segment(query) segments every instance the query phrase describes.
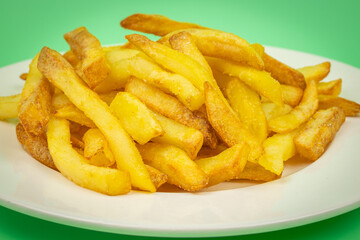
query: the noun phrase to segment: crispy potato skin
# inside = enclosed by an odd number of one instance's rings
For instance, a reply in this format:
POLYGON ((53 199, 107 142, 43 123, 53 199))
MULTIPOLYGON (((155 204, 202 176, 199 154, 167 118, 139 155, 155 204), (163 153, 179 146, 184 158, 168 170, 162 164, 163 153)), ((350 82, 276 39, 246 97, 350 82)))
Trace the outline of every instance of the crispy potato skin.
POLYGON ((304 75, 300 72, 279 61, 276 59, 265 53, 264 53, 262 57, 263 61, 264 61, 265 69, 266 71, 271 73, 272 77, 279 81, 280 83, 297 87, 304 89, 306 86, 304 75))
POLYGON ((263 181, 265 182, 274 180, 280 177, 281 177, 281 175, 279 176, 274 173, 270 172, 260 165, 256 163, 253 163, 248 161, 243 170, 243 171, 238 174, 235 179, 244 179, 258 181, 263 181))
POLYGON ((196 24, 176 21, 170 19, 166 17, 161 15, 142 14, 134 14, 124 19, 119 24, 124 28, 152 34, 159 36, 163 36, 171 32, 182 29, 192 28, 196 28, 207 29, 204 27, 196 24))
POLYGON ((341 108, 337 107, 332 107, 332 108, 317 111, 313 116, 307 123, 303 129, 294 137, 294 141, 297 151, 303 156, 313 161, 317 160, 324 152, 329 143, 332 141, 336 133, 344 122, 345 120, 345 113, 341 108))
POLYGON ((318 92, 319 95, 326 95, 337 96, 341 93, 342 85, 342 79, 340 78, 335 80, 327 82, 320 82, 317 84, 318 92))
POLYGON ((342 108, 344 111, 346 116, 350 116, 351 117, 357 116, 360 112, 360 104, 357 103, 353 101, 343 98, 340 97, 323 95, 319 95, 319 109, 325 109, 336 106, 342 108))
POLYGON ((16 134, 18 139, 21 144, 25 146, 25 147, 33 158, 35 159, 46 166, 55 170, 57 170, 49 151, 46 136, 43 134, 39 136, 30 137, 26 132, 24 128, 20 122, 16 127, 16 134))

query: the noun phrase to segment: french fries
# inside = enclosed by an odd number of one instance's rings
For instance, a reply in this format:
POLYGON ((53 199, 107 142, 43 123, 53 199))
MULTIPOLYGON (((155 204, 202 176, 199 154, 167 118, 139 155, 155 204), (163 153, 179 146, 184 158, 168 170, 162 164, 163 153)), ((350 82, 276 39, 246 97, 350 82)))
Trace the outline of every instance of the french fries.
POLYGON ((62 55, 46 47, 31 61, 28 73, 21 76, 26 82, 21 94, 0 98, 0 119, 19 118, 20 122, 16 127, 16 133, 19 141, 32 157, 47 166, 61 172, 64 176, 78 185, 108 195, 127 194, 131 189, 152 192, 156 192, 165 183, 174 185, 186 191, 194 192, 219 183, 236 180, 271 181, 280 178, 284 170, 284 162, 298 154, 313 161, 320 158, 345 120, 345 116, 356 116, 360 111, 358 103, 339 97, 343 79, 321 82, 330 71, 331 62, 295 69, 267 54, 264 47, 258 43, 251 44, 236 35, 190 23, 178 22, 159 15, 134 14, 121 22, 122 27, 162 36, 155 42, 142 35, 136 34, 127 35, 128 42, 123 45, 102 47, 98 39, 83 26, 65 34, 70 50, 62 55))
POLYGON ((131 181, 128 173, 117 169, 99 167, 88 164, 86 160, 75 150, 72 147, 70 141, 70 132, 68 120, 52 118, 49 122, 47 136, 50 152, 56 166, 63 175, 78 185, 107 195, 115 195, 124 194, 130 191, 131 187, 131 181))
POLYGON ((136 148, 134 143, 121 126, 117 118, 111 112, 107 104, 100 99, 97 94, 93 92, 84 85, 71 66, 59 53, 44 46, 39 56, 38 67, 44 76, 48 79, 57 87, 63 91, 70 101, 88 116, 102 132, 108 141, 117 163, 118 168, 128 171, 130 175, 132 185, 147 191, 154 192, 155 188, 143 163, 141 157, 136 148))
POLYGON ((317 111, 307 123, 303 129, 294 137, 294 141, 297 151, 302 155, 308 159, 314 161, 318 159, 324 152, 326 147, 330 143, 341 126, 345 120, 345 113, 341 108, 337 107, 333 107, 325 110, 321 110, 317 111))

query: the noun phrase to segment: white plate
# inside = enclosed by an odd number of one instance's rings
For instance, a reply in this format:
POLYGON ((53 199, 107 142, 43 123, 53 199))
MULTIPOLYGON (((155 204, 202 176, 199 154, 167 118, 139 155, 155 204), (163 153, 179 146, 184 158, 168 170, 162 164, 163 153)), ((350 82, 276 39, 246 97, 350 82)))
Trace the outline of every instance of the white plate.
MULTIPOLYGON (((15 136, 14 125, 0 121, 0 203, 4 206, 29 215, 60 223, 91 229, 127 234, 153 236, 219 236, 255 233, 292 227, 325 219, 351 210, 360 206, 360 174, 358 174, 360 167, 360 118, 348 118, 327 151, 319 160, 311 164, 291 159, 286 165, 286 169, 281 179, 269 183, 255 184, 247 182, 225 183, 198 193, 170 192, 161 192, 152 194, 135 192, 123 196, 111 197, 99 194, 79 187, 66 179, 59 173, 47 168, 31 158, 27 153, 23 151, 15 136)), ((343 89, 342 96, 360 102, 360 70, 339 62, 331 60, 332 70, 327 79, 343 78, 343 89)), ((0 95, 8 95, 20 92, 23 82, 17 78, 21 73, 26 72, 29 61, 25 61, 0 69, 0 95)), ((294 67, 316 64, 328 60, 321 57, 284 49, 270 47, 266 50, 272 55, 294 67)))

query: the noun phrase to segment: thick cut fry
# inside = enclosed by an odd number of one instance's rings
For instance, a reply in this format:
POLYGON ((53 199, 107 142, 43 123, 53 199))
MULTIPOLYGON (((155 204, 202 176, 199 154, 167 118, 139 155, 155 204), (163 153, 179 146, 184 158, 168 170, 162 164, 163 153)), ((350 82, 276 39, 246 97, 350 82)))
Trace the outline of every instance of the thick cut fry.
POLYGON ((156 64, 143 58, 139 57, 135 57, 125 60, 128 62, 123 64, 128 66, 129 75, 130 74, 138 78, 143 80, 148 83, 176 96, 185 106, 191 110, 196 110, 200 108, 204 103, 204 98, 202 93, 187 79, 181 75, 168 72, 163 69, 156 64))
POLYGON ((210 84, 206 82, 205 85, 205 101, 208 118, 211 124, 221 139, 230 147, 240 143, 245 142, 249 145, 251 150, 249 160, 254 162, 262 153, 262 149, 259 142, 244 126, 240 121, 235 112, 231 108, 224 97, 219 96, 217 92, 210 84))
POLYGON ((20 103, 18 107, 18 116, 20 121, 28 134, 35 135, 33 136, 41 135, 45 130, 50 117, 51 111, 51 99, 50 86, 49 82, 45 79, 37 68, 37 64, 39 55, 37 55, 30 64, 29 69, 29 73, 21 94, 20 103))
POLYGON ((296 69, 304 75, 305 79, 306 83, 307 82, 310 80, 314 80, 318 82, 322 80, 329 74, 331 66, 330 62, 324 62, 319 64, 311 66, 307 66, 302 68, 296 69))
POLYGON ((72 121, 91 128, 97 127, 96 126, 91 119, 90 119, 81 111, 75 106, 72 104, 65 106, 54 111, 54 116, 72 121))
POLYGON ((250 67, 225 60, 217 58, 210 57, 206 57, 206 59, 211 67, 211 68, 219 71, 230 76, 236 77, 249 86, 259 94, 267 98, 271 101, 280 105, 284 104, 283 103, 282 93, 280 83, 273 78, 272 78, 270 74, 264 71, 260 71, 250 67))
POLYGON ((199 167, 194 161, 190 159, 186 153, 180 149, 174 146, 166 144, 154 143, 148 143, 144 145, 138 145, 138 148, 143 158, 145 163, 159 170, 164 173, 168 176, 168 183, 175 185, 187 191, 197 191, 203 188, 207 185, 209 178, 199 167))
POLYGON ((310 80, 307 84, 308 84, 304 92, 303 97, 299 105, 292 109, 290 113, 272 119, 268 122, 270 130, 275 132, 282 133, 289 132, 295 129, 308 120, 315 112, 318 106, 318 102, 317 85, 314 80, 310 80))
POLYGON ((188 109, 180 102, 175 98, 148 84, 140 80, 135 78, 131 78, 125 87, 125 91, 130 92, 138 98, 144 103, 151 109, 165 116, 189 127, 194 128, 198 130, 203 134, 204 138, 204 144, 213 148, 215 148, 217 143, 217 139, 214 131, 211 127, 209 123, 203 118, 196 115, 188 109))
POLYGON ((181 75, 188 79, 198 89, 203 93, 204 87, 204 82, 207 81, 214 83, 215 81, 210 73, 199 63, 195 60, 188 56, 178 51, 172 49, 162 44, 152 41, 146 37, 142 35, 136 34, 128 35, 127 34, 126 39, 140 49, 151 58, 160 65, 169 70, 173 72, 181 75))
POLYGON ((162 185, 167 182, 168 178, 166 174, 148 165, 145 165, 147 170, 148 170, 149 174, 154 185, 157 190, 161 185, 162 185))
POLYGON ((5 96, 0 96, 0 120, 4 119, 15 118, 18 116, 18 106, 20 102, 21 96, 21 94, 15 94, 17 95, 5 96))
POLYGON ((70 50, 66 52, 63 54, 63 56, 73 67, 75 67, 80 63, 80 59, 76 56, 72 50, 70 50))
POLYGON ((107 167, 112 166, 115 162, 115 161, 114 157, 106 140, 104 136, 100 131, 99 129, 93 128, 91 129, 90 129, 85 133, 83 137, 84 147, 84 157, 88 160, 90 164, 98 166, 107 167))
POLYGON ((267 121, 270 121, 270 119, 287 114, 292 110, 292 107, 289 105, 285 104, 282 106, 277 105, 274 103, 268 102, 270 103, 264 102, 266 103, 262 103, 262 107, 264 112, 266 116, 267 121))
POLYGON ((88 85, 90 88, 94 88, 96 86, 106 78, 109 74, 109 68, 106 62, 102 48, 100 43, 98 39, 94 36, 84 27, 81 27, 65 34, 64 33, 64 37, 68 44, 69 44, 72 51, 81 61, 77 66, 79 66, 77 72, 88 85))
POLYGON ((279 176, 267 170, 259 164, 250 162, 248 161, 243 171, 236 176, 236 179, 244 179, 258 181, 265 181, 265 182, 274 180, 278 178, 279 178, 279 176))
POLYGON ((49 151, 46 137, 45 133, 38 136, 34 136, 30 137, 26 132, 24 128, 20 122, 16 127, 16 132, 17 138, 22 145, 24 145, 25 149, 29 152, 32 157, 38 161, 46 166, 55 170, 57 170, 49 151))
POLYGON ((197 47, 190 33, 184 31, 176 34, 170 37, 169 41, 172 48, 185 54, 189 56, 195 60, 199 63, 210 73, 212 72, 212 71, 206 60, 202 54, 197 47))
POLYGON ((160 114, 154 113, 161 126, 165 133, 161 136, 156 137, 152 139, 153 142, 164 143, 173 145, 181 149, 186 152, 191 159, 195 159, 199 150, 200 150, 203 144, 203 140, 204 138, 201 132, 193 128, 188 127, 173 120, 169 118, 165 117, 160 114))
POLYGON ((262 107, 259 95, 246 85, 239 80, 240 79, 233 78, 227 85, 225 90, 227 98, 232 108, 237 114, 242 124, 257 138, 260 143, 266 139, 268 131, 267 128, 267 119, 262 107))
POLYGON ((334 96, 320 95, 319 96, 319 109, 325 109, 333 107, 339 107, 343 109, 345 113, 346 116, 355 116, 359 114, 360 112, 360 104, 357 103, 353 101, 343 98, 334 96))
POLYGON ((264 53, 262 57, 263 60, 265 65, 265 70, 270 73, 272 77, 279 81, 280 83, 297 87, 304 89, 306 86, 305 78, 303 74, 299 71, 290 67, 265 53, 264 53))
MULTIPOLYGON (((261 57, 263 58, 264 52, 265 54, 265 49, 261 44, 257 43, 253 43, 252 45, 251 43, 251 46, 260 56, 261 57)), ((265 65, 265 62, 264 63, 265 65)))
POLYGON ((137 98, 133 94, 126 92, 119 92, 114 99, 110 105, 110 108, 117 118, 119 119, 122 126, 126 131, 134 140, 140 144, 145 144, 153 138, 162 135, 164 132, 159 122, 151 111, 137 98))
POLYGON ((313 161, 317 160, 324 152, 329 143, 332 141, 336 133, 344 122, 345 120, 345 116, 344 112, 341 108, 337 107, 332 107, 332 108, 317 111, 313 116, 306 124, 304 128, 295 136, 294 141, 297 151, 303 156, 313 161))
POLYGON ((338 96, 341 92, 342 84, 342 80, 341 78, 339 79, 327 82, 319 82, 317 86, 319 96, 320 95, 325 95, 338 96))
POLYGON ((303 95, 303 90, 300 88, 288 85, 285 85, 281 84, 281 87, 283 99, 284 103, 289 105, 293 107, 297 106, 301 100, 303 95))
POLYGON ((86 159, 73 149, 70 142, 70 134, 69 123, 67 120, 63 119, 52 118, 49 122, 47 135, 49 150, 56 166, 63 175, 78 185, 107 195, 115 195, 124 194, 130 191, 131 185, 129 174, 118 169, 107 168, 94 166, 87 163, 86 159))
POLYGON ((138 14, 134 14, 129 16, 121 21, 120 24, 123 28, 134 30, 146 33, 150 33, 159 36, 163 36, 167 34, 176 30, 191 28, 206 28, 199 25, 191 23, 181 22, 175 21, 161 15, 138 14))
POLYGON ((263 144, 264 149, 264 153, 259 159, 258 163, 262 166, 267 170, 278 175, 282 173, 284 166, 283 162, 289 159, 295 155, 296 151, 293 139, 297 132, 297 129, 288 133, 276 134, 266 139, 263 144))
POLYGON ((212 157, 206 158, 198 159, 194 162, 209 176, 209 181, 208 186, 214 185, 222 182, 231 180, 235 178, 242 172, 247 162, 249 151, 248 145, 244 143, 240 143, 229 148, 217 155, 212 157))
POLYGON ((39 59, 38 66, 39 70, 57 87, 62 90, 72 103, 91 119, 104 135, 108 141, 117 163, 118 168, 129 172, 131 179, 131 184, 143 190, 154 192, 155 188, 152 183, 149 175, 142 161, 141 156, 137 150, 135 144, 122 127, 117 118, 112 114, 108 105, 100 99, 98 95, 87 87, 76 74, 69 63, 57 52, 46 47, 44 47, 41 52, 39 59))
POLYGON ((181 31, 189 32, 192 36, 198 48, 203 55, 212 57, 216 57, 233 61, 247 65, 259 70, 264 70, 264 63, 261 57, 255 49, 245 40, 233 34, 220 31, 216 30, 206 29, 184 29, 186 30, 175 31, 167 35, 158 41, 161 42, 166 42, 173 35, 181 31))

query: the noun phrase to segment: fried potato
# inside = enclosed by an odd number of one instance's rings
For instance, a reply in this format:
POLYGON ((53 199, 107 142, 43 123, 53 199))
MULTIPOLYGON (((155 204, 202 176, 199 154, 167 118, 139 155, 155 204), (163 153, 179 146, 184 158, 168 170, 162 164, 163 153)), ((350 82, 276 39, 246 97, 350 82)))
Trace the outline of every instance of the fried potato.
POLYGON ((29 66, 29 71, 27 79, 25 82, 21 95, 20 102, 18 106, 18 117, 24 128, 27 133, 35 136, 40 135, 45 131, 48 122, 50 117, 51 111, 51 91, 49 82, 45 79, 37 68, 37 64, 39 55, 37 54, 35 58, 32 61, 29 66))
POLYGON ((157 189, 165 183, 167 182, 168 178, 166 174, 148 165, 145 165, 147 170, 148 170, 149 174, 154 185, 156 189, 157 189))
POLYGON ((90 119, 80 110, 75 106, 72 104, 60 108, 54 111, 54 116, 60 118, 66 119, 80 124, 91 128, 97 127, 96 126, 91 119, 90 119))
POLYGON ((345 113, 341 108, 337 107, 332 107, 332 108, 317 111, 313 116, 306 124, 304 128, 294 137, 294 141, 297 151, 303 156, 313 161, 317 160, 324 152, 329 143, 332 141, 336 133, 344 122, 345 120, 345 113))
POLYGON ((145 59, 140 57, 134 57, 126 60, 124 64, 128 66, 128 70, 130 74, 138 78, 143 80, 148 83, 157 87, 168 93, 175 95, 185 106, 191 110, 197 110, 204 104, 204 100, 203 93, 196 88, 190 81, 181 75, 172 73, 164 70, 156 64, 145 59))
POLYGON ((193 85, 203 93, 204 87, 204 82, 207 81, 214 83, 215 81, 210 73, 199 63, 195 60, 188 56, 182 53, 171 48, 156 42, 154 42, 142 35, 136 34, 128 35, 127 34, 126 39, 140 49, 147 55, 164 68, 168 69, 173 72, 181 75, 188 79, 193 85))
POLYGON ((136 78, 132 77, 127 84, 124 91, 131 93, 137 97, 151 109, 157 112, 186 126, 197 129, 203 134, 204 138, 204 144, 213 148, 217 145, 217 139, 214 131, 211 127, 207 120, 203 118, 196 115, 188 109, 180 102, 175 98, 152 86, 136 78))
POLYGON ((181 31, 185 31, 191 34, 194 40, 196 45, 202 54, 206 56, 215 57, 229 60, 244 64, 252 67, 259 70, 264 70, 264 63, 261 57, 253 47, 245 40, 231 33, 228 33, 216 30, 206 29, 182 29, 184 30, 176 31, 170 33, 159 40, 160 43, 166 42, 173 35, 181 31))
POLYGON ((297 132, 296 128, 295 130, 288 133, 282 133, 276 134, 266 139, 263 144, 264 149, 264 153, 259 159, 258 163, 266 169, 275 174, 280 175, 283 171, 284 166, 283 162, 293 157, 296 153, 295 145, 293 139, 297 132))
POLYGON ((84 156, 88 161, 91 164, 96 166, 107 167, 112 166, 115 162, 115 161, 114 157, 106 140, 104 136, 100 131, 100 130, 96 128, 91 128, 93 129, 90 129, 85 133, 83 137, 84 147, 84 156))
POLYGON ((22 73, 19 77, 20 79, 25 80, 26 80, 26 79, 28 75, 28 73, 22 73))
POLYGON ((118 119, 112 114, 108 105, 100 99, 97 94, 84 85, 71 66, 59 53, 44 46, 39 57, 38 66, 39 70, 57 87, 63 91, 64 93, 76 107, 83 111, 85 115, 91 119, 104 135, 107 140, 116 160, 118 168, 129 172, 132 185, 146 191, 154 192, 155 188, 152 183, 149 175, 139 154, 133 141, 121 126, 118 119))
POLYGON ((242 172, 239 173, 236 177, 236 179, 244 179, 258 181, 264 181, 266 182, 274 180, 278 178, 279 178, 279 176, 267 170, 263 167, 257 163, 253 163, 248 161, 245 166, 245 167, 242 172))
POLYGON ((21 96, 21 94, 15 94, 17 95, 5 96, 0 96, 0 120, 12 118, 16 118, 18 115, 18 106, 20 102, 21 96))
POLYGON ((190 159, 186 153, 182 150, 174 146, 166 144, 156 143, 149 143, 137 146, 143 158, 145 163, 155 168, 164 173, 168 176, 168 183, 175 185, 187 191, 198 191, 203 188, 207 185, 209 179, 208 177, 193 160, 190 159))
POLYGON ((63 175, 76 184, 82 187, 96 191, 108 195, 115 195, 124 194, 130 191, 131 185, 129 174, 127 172, 116 169, 93 166, 87 163, 86 159, 73 149, 70 142, 70 135, 69 122, 64 119, 51 118, 48 124, 47 138, 49 150, 56 166, 63 175))
POLYGON ((324 62, 319 64, 311 66, 307 66, 302 68, 297 69, 297 71, 301 72, 304 76, 305 77, 305 81, 308 82, 310 80, 314 80, 318 82, 322 80, 329 74, 331 66, 330 62, 324 62))
POLYGON ((231 180, 238 176, 240 172, 242 172, 247 162, 248 157, 250 149, 248 145, 244 142, 235 145, 229 148, 217 155, 212 157, 198 159, 194 161, 209 177, 208 187, 222 182, 231 180))
POLYGON ((18 123, 16 127, 16 132, 17 138, 19 141, 21 143, 34 159, 35 159, 46 166, 55 170, 57 170, 49 151, 46 136, 47 135, 43 134, 36 136, 32 136, 30 137, 26 132, 24 128, 21 123, 18 123))
POLYGON ((272 74, 270 75, 281 83, 287 85, 298 87, 302 89, 306 87, 305 77, 304 76, 300 71, 296 70, 272 57, 265 53, 264 53, 262 57, 263 60, 265 65, 265 70, 270 73, 272 74))
POLYGON ((160 114, 153 112, 159 122, 161 126, 164 131, 163 135, 156 137, 152 139, 153 142, 170 144, 175 146, 181 149, 186 152, 191 159, 195 159, 199 150, 200 150, 203 144, 203 140, 204 138, 201 132, 193 128, 186 126, 175 121, 169 118, 165 117, 160 114))
POLYGON ((123 28, 134 30, 146 33, 150 33, 159 36, 163 36, 167 34, 176 30, 184 29, 189 28, 206 28, 199 25, 191 23, 181 22, 175 21, 161 15, 139 14, 134 14, 129 16, 121 21, 120 24, 123 28))
POLYGON ((173 35, 169 38, 169 42, 172 48, 189 56, 195 60, 199 63, 210 73, 212 72, 212 71, 206 60, 202 54, 197 47, 190 33, 184 31, 173 35))
POLYGON ((257 138, 260 143, 266 139, 268 131, 267 128, 267 120, 264 111, 263 111, 259 95, 245 84, 238 79, 234 77, 227 85, 225 90, 227 98, 232 108, 237 114, 242 124, 257 138))
POLYGON ((270 119, 287 114, 293 109, 290 105, 285 104, 282 106, 277 105, 274 103, 268 102, 264 102, 266 103, 262 103, 262 108, 265 114, 267 121, 270 121, 270 119))
POLYGON ((104 53, 102 49, 100 41, 94 36, 84 27, 81 27, 65 34, 64 33, 64 38, 69 45, 72 51, 80 60, 78 65, 77 72, 90 88, 93 88, 98 85, 108 76, 110 71, 105 58, 104 53))
POLYGON ((259 142, 257 138, 248 131, 241 122, 234 111, 231 108, 224 97, 217 94, 217 92, 210 84, 206 82, 205 85, 205 99, 206 109, 209 121, 221 139, 230 147, 240 143, 245 142, 249 145, 251 150, 249 160, 254 162, 262 153, 262 149, 259 142))
POLYGON ((281 87, 283 99, 284 103, 289 105, 293 107, 297 106, 301 100, 303 95, 303 90, 300 88, 288 85, 285 85, 281 84, 281 87))
POLYGON ((360 112, 360 104, 357 103, 353 101, 343 98, 334 96, 320 95, 319 96, 319 105, 318 109, 325 109, 333 107, 339 107, 343 109, 345 113, 346 116, 355 116, 359 114, 360 112))
POLYGON ((271 130, 278 133, 282 133, 289 132, 295 129, 308 120, 315 112, 317 110, 318 104, 317 84, 314 80, 310 80, 307 84, 308 84, 304 91, 303 97, 299 105, 292 109, 288 114, 276 117, 269 120, 268 125, 271 130))
POLYGON ((134 140, 140 144, 145 144, 153 138, 164 134, 164 130, 159 122, 152 112, 137 98, 133 94, 126 92, 119 92, 114 99, 110 105, 110 108, 115 116, 119 119, 122 126, 126 131, 134 140))
POLYGON ((338 96, 341 92, 342 84, 342 80, 340 77, 339 79, 327 82, 319 82, 317 86, 319 96, 320 95, 325 95, 338 96))
POLYGON ((63 56, 73 67, 75 67, 80 63, 80 59, 76 56, 72 50, 70 50, 66 52, 63 54, 63 56))
MULTIPOLYGON (((257 43, 253 43, 252 45, 251 43, 251 46, 260 56, 261 57, 263 58, 264 52, 265 54, 265 49, 261 44, 257 43)), ((265 65, 265 62, 264 63, 265 65)))
POLYGON ((260 71, 250 67, 225 60, 217 58, 205 57, 211 67, 211 68, 221 72, 230 76, 236 77, 249 86, 259 94, 267 98, 271 101, 280 105, 284 104, 283 103, 281 86, 279 82, 272 78, 270 74, 264 71, 260 71))

